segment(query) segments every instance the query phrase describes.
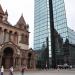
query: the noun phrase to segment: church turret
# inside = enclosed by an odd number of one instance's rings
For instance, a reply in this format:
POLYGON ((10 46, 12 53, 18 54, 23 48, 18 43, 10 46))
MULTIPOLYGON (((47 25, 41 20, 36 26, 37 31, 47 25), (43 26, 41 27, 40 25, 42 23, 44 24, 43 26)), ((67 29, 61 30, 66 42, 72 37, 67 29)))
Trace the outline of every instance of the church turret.
POLYGON ((26 23, 24 19, 23 14, 22 14, 18 22, 16 23, 20 25, 21 24, 22 25, 26 25, 26 23))
POLYGON ((8 13, 6 9, 5 15, 9 16, 8 15, 8 13))
POLYGON ((26 30, 26 23, 23 16, 22 14, 16 25, 14 26, 19 28, 25 30, 26 30))
POLYGON ((3 18, 3 21, 7 21, 8 17, 8 13, 6 9, 6 13, 5 11, 3 18))
POLYGON ((3 14, 4 14, 4 12, 1 5, 0 6, 0 15, 3 14))
POLYGON ((4 12, 2 8, 0 4, 0 21, 1 23, 3 18, 4 12))

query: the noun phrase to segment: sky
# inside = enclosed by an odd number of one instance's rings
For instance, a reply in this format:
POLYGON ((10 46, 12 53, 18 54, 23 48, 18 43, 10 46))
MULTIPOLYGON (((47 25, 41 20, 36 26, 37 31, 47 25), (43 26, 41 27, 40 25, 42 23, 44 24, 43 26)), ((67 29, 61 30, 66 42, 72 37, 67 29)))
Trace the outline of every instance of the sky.
MULTIPOLYGON (((8 13, 9 17, 8 15, 8 21, 13 25, 17 24, 16 23, 19 19, 22 14, 23 14, 25 20, 28 25, 29 23, 29 28, 30 26, 29 30, 31 33, 30 34, 29 43, 31 44, 28 46, 33 48, 33 42, 34 38, 33 40, 34 36, 34 0, 0 0, 0 3, 4 11, 6 11, 7 8, 8 13)), ((74 9, 75 5, 75 0, 64 0, 65 4, 66 14, 68 26, 75 31, 75 7, 74 9)))
POLYGON ((75 31, 75 0, 64 0, 65 4, 66 14, 68 27, 69 27, 75 31))

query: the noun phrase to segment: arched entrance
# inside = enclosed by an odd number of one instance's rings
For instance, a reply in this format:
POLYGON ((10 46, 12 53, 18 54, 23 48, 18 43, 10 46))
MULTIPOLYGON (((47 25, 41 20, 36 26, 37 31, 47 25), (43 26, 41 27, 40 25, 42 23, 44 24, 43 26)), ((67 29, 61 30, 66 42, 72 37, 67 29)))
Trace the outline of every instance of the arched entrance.
POLYGON ((3 52, 2 61, 2 65, 5 66, 3 67, 7 69, 11 66, 13 66, 13 49, 9 47, 8 47, 4 49, 3 52))

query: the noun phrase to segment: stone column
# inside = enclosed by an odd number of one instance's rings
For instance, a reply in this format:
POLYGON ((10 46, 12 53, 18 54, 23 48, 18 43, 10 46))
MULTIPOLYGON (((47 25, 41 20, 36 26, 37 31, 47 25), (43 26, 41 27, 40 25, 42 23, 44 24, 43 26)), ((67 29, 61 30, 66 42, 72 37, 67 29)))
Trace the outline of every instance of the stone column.
POLYGON ((18 66, 18 57, 15 57, 14 62, 15 60, 15 67, 17 70, 18 66))
POLYGON ((36 60, 33 60, 34 64, 34 69, 36 69, 36 60))
POLYGON ((26 65, 26 58, 24 58, 24 62, 23 63, 25 67, 26 65))
POLYGON ((15 57, 13 57, 13 67, 15 67, 15 57))
POLYGON ((0 57, 0 66, 1 68, 2 58, 2 54, 0 57))
POLYGON ((33 69, 36 69, 36 57, 34 57, 33 59, 32 57, 33 69))
POLYGON ((21 69, 21 58, 19 58, 18 61, 18 67, 20 71, 21 69))
POLYGON ((0 56, 0 68, 1 66, 2 60, 2 56, 0 56))
POLYGON ((30 62, 30 65, 32 69, 35 69, 35 60, 32 58, 30 62))
POLYGON ((24 59, 26 60, 26 66, 28 70, 28 58, 24 59))

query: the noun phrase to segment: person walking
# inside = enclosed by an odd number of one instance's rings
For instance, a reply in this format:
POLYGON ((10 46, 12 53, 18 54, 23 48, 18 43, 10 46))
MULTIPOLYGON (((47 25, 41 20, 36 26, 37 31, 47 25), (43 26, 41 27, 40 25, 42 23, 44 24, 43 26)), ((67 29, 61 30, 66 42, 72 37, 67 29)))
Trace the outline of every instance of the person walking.
POLYGON ((3 75, 4 69, 3 65, 1 68, 1 75, 3 75))
POLYGON ((10 67, 10 75, 13 75, 13 67, 14 66, 10 67))
POLYGON ((21 71, 22 75, 24 75, 24 68, 25 70, 24 66, 21 71))

